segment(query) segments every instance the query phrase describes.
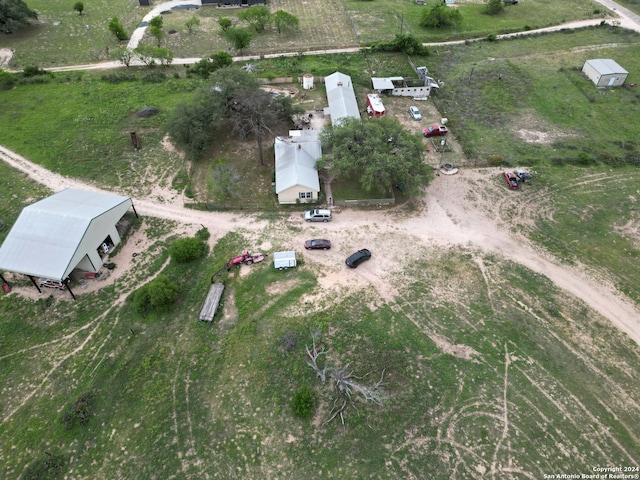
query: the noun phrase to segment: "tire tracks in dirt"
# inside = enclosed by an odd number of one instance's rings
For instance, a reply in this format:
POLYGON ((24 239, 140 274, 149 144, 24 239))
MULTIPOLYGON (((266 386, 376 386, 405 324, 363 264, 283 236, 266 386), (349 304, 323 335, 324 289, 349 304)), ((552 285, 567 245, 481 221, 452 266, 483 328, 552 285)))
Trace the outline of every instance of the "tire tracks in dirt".
MULTIPOLYGON (((486 206, 486 202, 473 193, 473 185, 486 183, 488 175, 496 175, 499 171, 492 169, 478 170, 471 169, 461 171, 458 175, 437 177, 427 191, 425 199, 428 206, 426 213, 397 221, 383 212, 368 212, 363 217, 346 210, 339 215, 345 217, 340 223, 339 230, 355 231, 372 225, 416 236, 425 244, 474 246, 482 251, 498 254, 524 266, 548 278, 561 289, 577 297, 615 325, 640 345, 640 315, 635 306, 620 293, 595 281, 578 268, 560 264, 556 259, 542 253, 524 237, 496 226, 500 218, 490 217, 491 208, 486 206), (477 198, 470 203, 466 198, 477 198)), ((186 223, 206 226, 219 238, 228 232, 241 228, 252 231, 262 231, 268 224, 267 220, 258 221, 251 215, 240 216, 228 213, 198 211, 186 208, 178 203, 162 203, 156 199, 133 199, 136 210, 141 214, 186 223)), ((0 159, 56 192, 64 188, 77 188, 98 191, 98 187, 53 173, 4 147, 0 147, 0 159)), ((338 225, 332 225, 332 230, 338 230, 338 225)))

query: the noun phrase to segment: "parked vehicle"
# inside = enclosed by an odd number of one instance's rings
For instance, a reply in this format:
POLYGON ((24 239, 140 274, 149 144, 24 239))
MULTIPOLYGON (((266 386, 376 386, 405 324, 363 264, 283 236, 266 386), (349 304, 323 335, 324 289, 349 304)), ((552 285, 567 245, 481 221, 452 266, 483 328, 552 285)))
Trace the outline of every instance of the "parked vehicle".
POLYGON ((66 289, 66 282, 62 281, 59 281, 46 278, 39 278, 39 285, 42 287, 53 288, 62 290, 66 289))
POLYGON ((274 259, 274 267, 277 269, 282 270, 293 267, 296 267, 297 261, 295 251, 283 251, 281 252, 275 252, 273 257, 274 259))
POLYGON ((515 169, 514 172, 518 178, 520 182, 526 183, 526 182, 530 181, 532 177, 531 174, 525 171, 520 169, 515 169))
POLYGON ((519 186, 519 181, 517 176, 513 172, 506 170, 504 172, 504 177, 510 189, 518 189, 520 185, 519 186))
POLYGON ((247 265, 251 265, 254 263, 258 263, 264 260, 265 256, 261 253, 257 253, 251 254, 245 250, 240 255, 230 259, 226 266, 228 272, 231 268, 231 267, 235 266, 239 268, 243 264, 247 265))
POLYGON ((411 116, 414 120, 421 120, 422 118, 421 112, 419 111, 418 107, 414 106, 410 106, 409 108, 409 112, 411 116))
POLYGON ((430 137, 446 135, 448 133, 448 129, 446 126, 437 124, 433 124, 423 129, 423 135, 426 137, 430 137))
POLYGON ((352 268, 356 268, 362 263, 369 260, 371 258, 371 254, 370 250, 366 249, 361 249, 351 255, 347 258, 345 262, 348 267, 352 268))
POLYGON ((304 245, 305 249, 309 250, 316 249, 327 250, 331 248, 331 241, 324 239, 313 239, 305 241, 304 245))
POLYGON ((313 209, 315 210, 304 211, 304 217, 305 221, 310 222, 329 222, 332 218, 332 214, 331 210, 325 209, 313 209))

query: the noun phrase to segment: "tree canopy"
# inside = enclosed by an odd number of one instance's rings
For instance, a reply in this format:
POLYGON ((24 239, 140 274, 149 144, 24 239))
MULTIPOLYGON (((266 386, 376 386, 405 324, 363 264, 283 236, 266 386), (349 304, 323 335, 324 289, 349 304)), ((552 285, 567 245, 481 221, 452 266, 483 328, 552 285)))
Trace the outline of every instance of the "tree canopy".
POLYGON ((227 40, 233 45, 233 48, 241 52, 248 47, 253 37, 253 33, 249 30, 245 28, 229 28, 224 31, 224 35, 227 40))
POLYGON ((83 15, 82 14, 84 10, 84 6, 83 2, 79 1, 76 1, 73 6, 73 10, 78 12, 79 15, 83 15))
POLYGON ((262 32, 271 21, 271 14, 268 8, 264 6, 253 6, 242 10, 238 13, 237 18, 247 23, 258 32, 262 32))
POLYGON ((445 28, 458 25, 462 20, 462 15, 459 10, 452 8, 440 3, 435 3, 427 10, 423 11, 420 21, 420 26, 427 28, 445 28))
POLYGON ((377 189, 385 191, 395 184, 403 184, 408 194, 413 195, 417 194, 421 188, 427 186, 434 174, 424 161, 424 146, 419 134, 410 133, 395 119, 382 117, 366 121, 355 119, 348 119, 337 126, 328 126, 322 131, 321 138, 324 152, 330 152, 317 163, 319 168, 328 168, 342 177, 359 177, 362 188, 367 192, 377 189))
POLYGON ((157 41, 157 44, 159 47, 164 36, 163 29, 163 16, 156 16, 151 19, 148 24, 150 33, 153 37, 155 37, 157 41))
POLYGON ((221 68, 229 66, 233 63, 233 57, 227 52, 221 51, 212 55, 208 58, 204 58, 195 63, 194 65, 189 68, 189 72, 198 75, 203 78, 206 79, 215 71, 221 68))
POLYGON ((117 17, 113 17, 109 22, 108 27, 111 32, 116 38, 119 41, 123 41, 129 38, 124 28, 117 17))
POLYGON ((264 165, 264 160, 262 148, 262 142, 265 135, 269 134, 274 135, 273 128, 281 121, 290 120, 293 114, 299 111, 294 108, 290 97, 281 95, 274 97, 268 92, 262 89, 246 88, 237 92, 232 99, 232 106, 229 117, 232 122, 234 131, 240 134, 243 138, 247 138, 250 134, 253 134, 257 144, 260 165, 264 165))
POLYGON ((299 30, 299 19, 295 16, 287 12, 282 10, 277 10, 273 16, 273 22, 279 34, 280 33, 289 31, 293 32, 299 30))
POLYGON ((253 134, 258 145, 260 162, 263 163, 262 150, 262 140, 280 121, 290 121, 292 115, 298 112, 289 97, 279 96, 275 97, 260 88, 261 84, 258 78, 240 68, 231 66, 218 69, 209 76, 210 86, 201 89, 196 95, 191 103, 178 105, 169 122, 169 132, 173 139, 183 146, 197 158, 207 146, 211 144, 215 128, 225 119, 229 120, 234 131, 244 139, 253 134))
POLYGON ((7 33, 12 33, 18 30, 21 26, 28 25, 30 20, 37 20, 38 16, 36 12, 30 9, 23 0, 0 0, 0 32, 7 33))

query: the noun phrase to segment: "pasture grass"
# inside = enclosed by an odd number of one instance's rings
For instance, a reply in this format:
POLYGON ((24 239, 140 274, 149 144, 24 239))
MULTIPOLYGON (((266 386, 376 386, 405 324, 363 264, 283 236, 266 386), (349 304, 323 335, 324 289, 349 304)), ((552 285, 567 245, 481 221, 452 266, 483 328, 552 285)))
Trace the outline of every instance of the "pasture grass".
POLYGON ((530 232, 531 238, 569 263, 586 263, 632 298, 638 299, 638 279, 637 239, 629 227, 638 218, 633 185, 636 179, 640 147, 633 132, 634 118, 640 114, 640 94, 628 83, 622 88, 598 90, 580 71, 585 60, 591 58, 615 58, 618 63, 637 69, 639 60, 635 54, 640 37, 635 33, 612 27, 596 27, 585 30, 494 42, 482 42, 461 46, 451 46, 433 56, 434 68, 430 71, 445 84, 433 98, 440 112, 451 121, 449 125, 462 145, 467 157, 481 164, 492 157, 501 158, 507 166, 527 166, 538 172, 530 193, 535 199, 526 199, 521 206, 516 200, 508 205, 514 212, 526 209, 533 201, 545 204, 521 213, 535 219, 536 225, 530 232), (529 48, 535 40, 535 50, 529 48), (617 125, 613 130, 605 125, 617 125))
MULTIPOLYGON (((178 171, 181 161, 178 155, 163 148, 161 142, 166 133, 165 121, 178 103, 190 99, 202 82, 195 79, 177 79, 169 74, 159 83, 144 81, 151 75, 156 79, 160 69, 152 71, 138 71, 139 75, 127 71, 127 80, 117 83, 111 83, 101 79, 102 74, 93 73, 77 74, 56 74, 52 82, 37 85, 21 85, 3 94, 3 108, 0 112, 0 122, 13 126, 3 134, 3 144, 55 172, 84 179, 102 185, 110 185, 125 188, 142 188, 148 191, 154 183, 169 184, 173 178, 165 176, 167 171, 178 171), (147 107, 156 107, 159 114, 142 119, 136 113, 147 107), (135 130, 140 143, 140 149, 133 149, 130 135, 135 130)), ((114 76, 123 75, 123 71, 118 71, 114 76)))
MULTIPOLYGON (((195 321, 213 274, 247 242, 240 230, 219 240, 207 259, 187 265, 169 264, 164 272, 178 283, 182 293, 172 312, 141 317, 118 299, 162 267, 174 224, 146 218, 140 228, 155 241, 143 263, 108 291, 80 296, 76 303, 64 296, 26 300, 10 294, 0 300, 0 384, 2 388, 0 458, 3 478, 18 478, 27 465, 49 453, 65 458, 65 475, 81 478, 138 478, 183 476, 187 478, 409 478, 428 474, 430 479, 450 478, 452 464, 461 478, 482 478, 495 467, 496 477, 512 475, 514 469, 533 478, 556 472, 589 473, 593 465, 639 465, 640 358, 637 345, 586 306, 527 269, 471 249, 443 251, 425 248, 396 259, 399 275, 387 279, 400 295, 386 302, 372 289, 315 303, 312 299, 319 285, 311 265, 278 273, 267 262, 253 266, 247 276, 234 269, 226 278, 224 313, 211 326, 195 321), (384 370, 388 400, 382 409, 358 400, 347 410, 344 427, 338 419, 327 424, 335 396, 332 385, 320 383, 306 363, 305 345, 318 326, 327 349, 326 361, 334 365, 351 364, 355 372, 373 383, 384 370), (63 408, 89 390, 96 393, 95 415, 86 426, 66 430, 59 419, 63 408), (317 401, 312 422, 297 420, 288 407, 293 392, 303 384, 313 387, 317 401), (299 340, 291 351, 282 350, 282 336, 290 331, 299 340)), ((605 158, 628 158, 622 152, 637 153, 626 126, 638 124, 633 89, 595 94, 573 69, 578 51, 590 57, 611 54, 628 69, 638 61, 627 53, 637 40, 614 29, 597 29, 533 39, 449 47, 435 53, 430 69, 445 85, 434 99, 472 159, 497 154, 513 165, 532 166, 535 182, 498 208, 503 218, 527 212, 536 222, 529 235, 568 262, 582 262, 607 275, 633 298, 637 298, 637 244, 632 226, 637 223, 635 167, 609 164, 605 158), (524 128, 545 133, 564 133, 550 145, 528 143, 516 134, 524 128), (619 120, 618 105, 625 105, 622 130, 607 128, 619 120), (587 154, 586 166, 574 165, 576 148, 587 154), (504 132, 487 127, 496 120, 511 133, 507 142, 504 132), (571 59, 561 52, 569 44, 571 59), (592 154, 605 148, 610 156, 592 154)), ((120 90, 86 74, 63 83, 23 86, 2 94, 13 115, 3 118, 5 145, 39 163, 74 176, 125 185, 126 181, 96 163, 108 157, 128 173, 124 157, 130 128, 142 129, 143 150, 163 137, 161 117, 144 124, 129 117, 151 98, 133 81, 120 90), (66 165, 49 152, 71 153, 78 131, 90 140, 81 160, 66 165), (64 121, 49 125, 59 115, 64 121)), ((20 207, 46 193, 23 176, 10 172, 4 177, 15 183, 4 215, 16 217, 20 207)), ((153 99, 162 112, 195 91, 194 81, 170 78, 153 99)), ((262 239, 279 245, 287 222, 274 215, 262 239)), ((179 171, 180 162, 158 156, 166 169, 179 171)))
MULTIPOLYGON (((491 35, 538 28, 583 19, 604 17, 607 11, 588 0, 567 0, 550 3, 544 0, 531 0, 506 8, 500 16, 489 16, 481 13, 482 5, 461 3, 456 7, 461 11, 464 20, 460 26, 450 29, 426 30, 419 26, 421 15, 429 5, 418 5, 412 0, 363 2, 352 0, 311 1, 302 3, 291 0, 276 0, 270 3, 271 11, 284 10, 299 18, 300 31, 279 34, 273 27, 256 36, 247 49, 233 55, 263 55, 281 52, 302 52, 368 45, 383 40, 391 40, 398 33, 410 33, 423 42, 439 42, 447 40, 467 38, 482 38, 491 35)), ((84 15, 78 15, 69 3, 59 0, 46 1, 34 0, 28 5, 40 15, 37 23, 2 39, 2 46, 16 51, 10 66, 14 69, 21 69, 29 65, 37 65, 43 68, 62 65, 84 64, 117 59, 121 45, 108 30, 109 19, 117 16, 127 32, 131 34, 150 10, 139 6, 135 0, 116 0, 108 2, 86 4, 84 15)), ((176 9, 164 15, 164 38, 161 45, 171 50, 176 58, 206 57, 219 51, 230 51, 231 45, 224 38, 218 23, 219 18, 226 17, 237 23, 237 14, 241 9, 204 6, 196 10, 176 9), (190 33, 185 24, 194 14, 201 24, 190 33)), ((147 34, 141 44, 154 44, 156 40, 147 34)))
MULTIPOLYGON (((462 248, 454 254, 419 248, 424 264, 401 259, 403 275, 389 281, 402 291, 398 299, 386 303, 370 289, 329 302, 312 303, 307 296, 319 287, 313 271, 303 265, 294 270, 277 271, 267 262, 252 266, 248 275, 234 269, 225 276, 224 314, 209 325, 195 320, 213 273, 246 243, 241 231, 220 239, 208 258, 186 265, 169 264, 163 273, 179 283, 182 295, 171 312, 141 317, 114 299, 128 290, 82 296, 75 302, 61 295, 43 312, 36 302, 8 295, 0 304, 1 315, 14 320, 2 322, 1 351, 4 426, 0 438, 3 477, 16 479, 27 464, 39 458, 44 450, 64 457, 66 475, 91 478, 142 477, 183 475, 187 478, 268 478, 274 476, 340 478, 405 478, 428 471, 431 479, 449 478, 452 458, 465 478, 482 478, 477 469, 503 465, 516 458, 520 471, 536 476, 563 468, 581 472, 585 464, 637 463, 640 410, 637 404, 640 358, 636 347, 611 325, 534 273, 491 257, 482 257, 483 271, 477 263, 480 253, 462 248), (326 424, 336 394, 330 383, 322 384, 306 363, 305 345, 311 344, 311 331, 318 329, 328 354, 321 359, 336 367, 349 364, 365 384, 373 384, 383 373, 388 400, 382 408, 357 400, 345 413, 345 425, 338 419, 326 424), (89 390, 96 395, 95 415, 85 427, 64 428, 59 419, 62 408, 89 390), (293 394, 302 384, 312 388, 316 399, 313 419, 305 421, 296 418, 288 405, 293 394), (471 350, 467 359, 443 351, 442 342, 471 350), (297 339, 293 348, 284 349, 283 335, 297 339)), ((163 232, 166 246, 172 225, 159 223, 147 235, 163 232)), ((278 238, 284 225, 276 219, 266 236, 278 238)))

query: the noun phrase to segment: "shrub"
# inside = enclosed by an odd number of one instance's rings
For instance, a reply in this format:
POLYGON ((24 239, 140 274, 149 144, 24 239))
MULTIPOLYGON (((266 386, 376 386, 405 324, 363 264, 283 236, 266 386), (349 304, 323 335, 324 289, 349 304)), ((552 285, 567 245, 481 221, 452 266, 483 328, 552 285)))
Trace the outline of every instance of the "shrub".
POLYGON ((136 312, 142 315, 146 315, 152 311, 169 311, 179 296, 180 291, 177 284, 164 275, 159 275, 156 279, 136 290, 133 295, 133 307, 136 312))
POLYGON ((430 9, 423 12, 420 21, 420 25, 424 28, 440 28, 451 27, 459 24, 462 20, 462 16, 459 10, 449 8, 445 5, 436 3, 430 9))
POLYGON ((32 77, 45 75, 49 75, 50 73, 43 69, 41 69, 36 65, 32 65, 24 68, 22 74, 25 77, 32 77))
POLYGON ((307 386, 302 386, 294 394, 291 401, 291 408, 296 416, 303 419, 310 418, 313 412, 314 402, 315 401, 313 391, 307 386))
POLYGON ((396 33, 395 40, 388 42, 381 42, 373 46, 371 50, 373 51, 388 52, 401 52, 410 55, 428 55, 429 53, 428 49, 417 39, 414 36, 406 34, 401 35, 396 33))
POLYGON ((206 246, 202 239, 196 238, 185 238, 174 241, 169 248, 170 255, 179 263, 187 263, 197 259, 204 255, 206 246))
POLYGON ((136 81, 136 76, 133 74, 118 73, 120 74, 106 74, 101 76, 101 80, 108 83, 115 84, 125 82, 129 82, 136 81))
POLYGON ((210 237, 210 233, 206 227, 203 227, 203 228, 197 231, 195 235, 195 238, 205 241, 209 239, 210 237))
POLYGON ((491 15, 496 15, 501 13, 504 9, 503 5, 502 0, 485 0, 485 5, 482 11, 484 14, 491 15))
POLYGON ((497 156, 493 155, 495 156, 490 156, 488 159, 488 165, 491 166, 498 166, 503 165, 503 158, 499 156, 497 156))
POLYGON ((16 82, 15 76, 11 73, 0 70, 0 90, 9 90, 13 88, 16 82))
POLYGON ((146 75, 142 78, 142 82, 145 83, 162 83, 166 78, 166 74, 162 72, 151 72, 146 75))
POLYGON ((83 394, 72 404, 67 406, 64 410, 61 417, 61 421, 65 428, 70 429, 77 425, 85 426, 94 414, 95 398, 95 393, 91 391, 83 394))
POLYGON ((62 478, 62 474, 65 467, 65 460, 62 455, 45 452, 46 456, 36 460, 30 464, 20 478, 22 480, 54 480, 62 478))

